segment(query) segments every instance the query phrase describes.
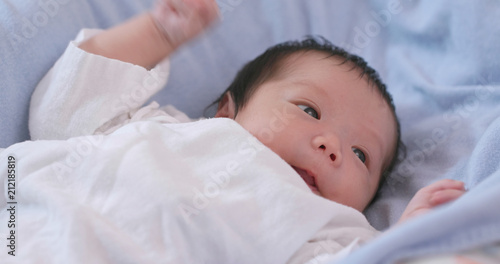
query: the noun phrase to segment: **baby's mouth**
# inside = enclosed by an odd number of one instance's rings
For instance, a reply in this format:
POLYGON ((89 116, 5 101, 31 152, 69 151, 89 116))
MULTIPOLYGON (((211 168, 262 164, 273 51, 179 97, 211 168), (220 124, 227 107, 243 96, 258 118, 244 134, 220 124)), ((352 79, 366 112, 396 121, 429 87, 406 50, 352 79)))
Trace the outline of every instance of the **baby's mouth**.
POLYGON ((292 166, 292 167, 301 177, 309 187, 314 193, 319 194, 319 191, 317 186, 316 183, 315 177, 308 172, 308 171, 292 166))

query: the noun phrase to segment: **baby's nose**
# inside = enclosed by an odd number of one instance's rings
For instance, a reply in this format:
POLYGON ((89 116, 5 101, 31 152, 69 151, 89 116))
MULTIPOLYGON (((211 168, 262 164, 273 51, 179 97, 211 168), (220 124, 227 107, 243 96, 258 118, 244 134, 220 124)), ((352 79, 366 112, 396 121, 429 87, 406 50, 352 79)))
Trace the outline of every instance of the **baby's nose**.
MULTIPOLYGON (((336 156, 334 153, 330 153, 329 156, 329 158, 332 160, 330 161, 335 161, 337 157, 336 156)), ((326 152, 326 147, 325 145, 321 145, 320 148, 321 149, 326 152)), ((329 154, 327 153, 326 153, 327 155, 329 154)))
POLYGON ((318 136, 313 139, 313 147, 316 148, 321 151, 322 155, 326 156, 331 163, 339 165, 341 161, 341 146, 340 141, 337 136, 331 135, 327 135, 329 136, 318 136))

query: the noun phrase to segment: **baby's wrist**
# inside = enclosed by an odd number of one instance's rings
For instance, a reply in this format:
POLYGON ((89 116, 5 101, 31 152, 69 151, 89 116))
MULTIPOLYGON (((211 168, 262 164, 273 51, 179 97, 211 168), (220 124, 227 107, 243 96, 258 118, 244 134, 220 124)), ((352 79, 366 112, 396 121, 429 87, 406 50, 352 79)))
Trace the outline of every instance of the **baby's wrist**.
POLYGON ((167 54, 169 54, 173 52, 177 47, 177 45, 169 38, 167 33, 163 27, 155 17, 153 13, 149 13, 149 17, 151 22, 150 29, 151 34, 153 38, 157 43, 159 47, 163 47, 165 50, 167 54))

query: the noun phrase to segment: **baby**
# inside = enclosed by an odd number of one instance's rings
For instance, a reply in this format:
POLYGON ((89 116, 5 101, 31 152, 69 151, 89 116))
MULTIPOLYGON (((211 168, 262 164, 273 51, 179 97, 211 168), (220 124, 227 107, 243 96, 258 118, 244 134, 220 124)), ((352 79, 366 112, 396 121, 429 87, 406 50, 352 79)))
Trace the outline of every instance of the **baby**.
MULTIPOLYGON (((400 129, 391 97, 376 73, 360 58, 332 45, 325 40, 310 39, 299 42, 288 42, 274 46, 243 67, 227 90, 216 102, 218 106, 215 118, 229 118, 235 121, 291 166, 303 180, 314 194, 363 212, 375 195, 383 175, 388 173, 394 165, 400 143, 400 129)), ((151 12, 140 15, 124 23, 85 39, 78 47, 81 52, 100 55, 102 60, 114 60, 130 63, 128 68, 118 69, 126 76, 129 70, 139 66, 161 75, 168 66, 167 57, 179 47, 207 28, 219 16, 215 0, 160 0, 151 12)), ((50 86, 51 72, 40 84, 33 96, 30 118, 30 129, 33 139, 65 139, 90 133, 111 133, 119 127, 136 120, 153 119, 160 122, 187 122, 193 120, 171 107, 160 109, 155 103, 140 109, 129 109, 125 112, 104 111, 92 113, 79 110, 87 98, 105 98, 98 101, 98 106, 106 103, 106 96, 119 96, 120 80, 113 80, 115 86, 96 91, 90 86, 77 98, 60 97, 59 93, 66 93, 71 97, 72 91, 62 91, 50 86), (51 119, 44 114, 43 109, 54 109, 51 94, 63 101, 60 106, 69 114, 61 119, 61 113, 51 119), (52 128, 41 125, 48 120, 52 128)), ((428 186, 417 192, 402 215, 400 222, 425 212, 436 206, 456 199, 465 192, 462 181, 442 180, 428 186)), ((104 68, 100 79, 108 78, 104 68)))

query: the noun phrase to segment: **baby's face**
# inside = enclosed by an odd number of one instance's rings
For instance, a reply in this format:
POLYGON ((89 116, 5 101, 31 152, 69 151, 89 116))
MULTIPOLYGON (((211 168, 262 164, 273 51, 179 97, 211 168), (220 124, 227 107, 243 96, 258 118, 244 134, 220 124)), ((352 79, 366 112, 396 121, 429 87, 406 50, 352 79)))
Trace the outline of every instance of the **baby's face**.
POLYGON ((349 64, 339 66, 336 58, 328 58, 317 51, 294 55, 287 60, 293 64, 280 78, 266 82, 257 89, 248 102, 238 113, 235 120, 294 168, 314 193, 328 199, 363 211, 375 194, 383 169, 389 165, 396 142, 396 125, 391 109, 375 87, 371 87, 364 78, 359 78, 359 71, 351 69, 349 64))

